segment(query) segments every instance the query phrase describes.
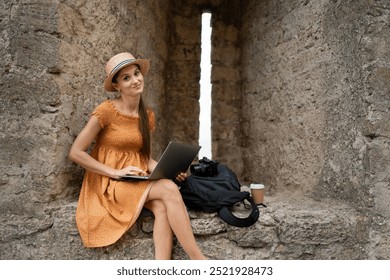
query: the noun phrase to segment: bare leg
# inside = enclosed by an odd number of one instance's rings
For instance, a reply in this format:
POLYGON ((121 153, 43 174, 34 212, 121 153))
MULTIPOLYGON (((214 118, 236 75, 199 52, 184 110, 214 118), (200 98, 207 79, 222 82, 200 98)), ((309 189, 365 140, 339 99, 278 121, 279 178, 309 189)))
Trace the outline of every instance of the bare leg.
POLYGON ((193 233, 188 214, 180 193, 177 186, 171 180, 162 179, 153 184, 146 201, 148 202, 156 200, 162 202, 165 207, 168 223, 185 251, 191 259, 206 259, 197 244, 193 233))
POLYGON ((159 200, 153 200, 146 203, 145 206, 148 209, 153 212, 155 218, 153 232, 153 236, 155 247, 155 260, 169 260, 171 259, 173 243, 173 233, 168 220, 165 205, 159 200))

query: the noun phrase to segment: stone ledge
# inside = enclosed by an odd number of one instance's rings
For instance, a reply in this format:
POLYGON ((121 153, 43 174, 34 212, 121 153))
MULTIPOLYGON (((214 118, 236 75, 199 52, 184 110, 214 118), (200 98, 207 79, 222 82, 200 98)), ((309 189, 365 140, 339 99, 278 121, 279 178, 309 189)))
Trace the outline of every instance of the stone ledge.
POLYGON ((253 226, 246 228, 233 227, 226 224, 214 214, 202 214, 190 212, 195 233, 201 236, 207 235, 207 240, 200 244, 212 259, 362 259, 366 258, 365 246, 368 241, 369 232, 368 219, 348 206, 339 204, 333 201, 319 203, 310 199, 300 198, 293 198, 287 201, 280 200, 290 196, 276 197, 267 197, 267 208, 260 208, 260 214, 259 221, 253 226), (219 246, 212 245, 214 240, 219 246))
MULTIPOLYGON (((350 207, 332 202, 318 202, 307 199, 285 195, 272 197, 267 197, 266 203, 268 207, 260 209, 260 217, 258 222, 247 228, 239 228, 228 225, 224 222, 214 213, 202 213, 189 211, 193 228, 200 246, 206 255, 212 259, 367 259, 367 253, 365 249, 369 233, 367 219, 350 207)), ((153 217, 145 213, 120 241, 113 245, 104 248, 92 249, 84 248, 78 235, 74 219, 76 202, 69 203, 45 209, 45 218, 40 223, 38 219, 30 218, 30 223, 35 224, 31 228, 40 228, 39 232, 26 230, 25 234, 16 235, 12 238, 3 239, 0 244, 1 258, 10 259, 153 259, 153 242, 152 237, 153 217)), ((175 242, 173 257, 178 260, 187 258, 180 246, 175 242)), ((16 227, 20 220, 16 219, 3 223, 5 230, 16 227)), ((242 205, 236 208, 238 214, 245 215, 245 209, 242 205)))

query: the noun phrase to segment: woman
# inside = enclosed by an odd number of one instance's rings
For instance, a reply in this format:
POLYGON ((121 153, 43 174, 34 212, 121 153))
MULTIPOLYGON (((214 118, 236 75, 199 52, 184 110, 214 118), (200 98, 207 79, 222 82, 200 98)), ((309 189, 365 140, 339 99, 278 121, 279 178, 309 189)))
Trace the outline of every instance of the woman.
MULTIPOLYGON (((144 174, 152 172, 157 162, 151 158, 151 140, 150 132, 155 126, 154 112, 145 108, 142 97, 144 86, 144 77, 147 73, 150 65, 147 59, 136 59, 129 53, 120 53, 111 58, 106 65, 106 72, 107 76, 104 82, 104 88, 108 91, 117 91, 120 95, 117 99, 107 100, 100 104, 92 114, 87 124, 74 141, 69 154, 70 159, 86 169, 76 213, 76 221, 83 243, 87 247, 101 247, 115 243, 136 221, 143 207, 153 212, 155 218, 153 233, 156 259, 171 259, 174 233, 190 259, 205 259, 195 240, 186 208, 183 202, 178 188, 173 181, 166 179, 151 181, 128 182, 117 180, 127 174, 144 174), (96 141, 91 153, 86 152, 93 142, 96 141)), ((186 173, 180 173, 176 179, 181 182, 186 179, 186 173)))

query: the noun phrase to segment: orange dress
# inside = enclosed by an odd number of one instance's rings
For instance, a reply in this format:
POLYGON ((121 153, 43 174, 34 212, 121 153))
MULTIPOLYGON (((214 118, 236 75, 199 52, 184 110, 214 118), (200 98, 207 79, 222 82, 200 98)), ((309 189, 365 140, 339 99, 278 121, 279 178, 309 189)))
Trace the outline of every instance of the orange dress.
MULTIPOLYGON (((90 171, 86 171, 79 197, 76 213, 76 222, 84 247, 101 247, 115 243, 136 221, 142 209, 152 183, 151 181, 128 182, 115 180, 90 171)), ((98 106, 92 114, 97 117, 102 128, 96 139, 95 144, 91 152, 91 156, 100 162, 115 169, 120 169, 130 165, 139 167, 147 171, 147 161, 141 156, 142 138, 139 128, 139 118, 125 115, 119 112, 111 101, 107 100, 98 106)), ((151 130, 155 130, 155 117, 152 111, 148 110, 149 125, 151 130)))

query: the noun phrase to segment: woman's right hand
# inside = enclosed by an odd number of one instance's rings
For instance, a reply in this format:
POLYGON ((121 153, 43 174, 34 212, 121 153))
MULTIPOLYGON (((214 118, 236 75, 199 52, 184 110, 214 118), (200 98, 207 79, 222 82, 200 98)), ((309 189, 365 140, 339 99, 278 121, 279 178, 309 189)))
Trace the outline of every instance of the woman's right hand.
POLYGON ((128 166, 120 170, 117 170, 114 175, 115 179, 119 179, 124 176, 129 175, 145 176, 149 174, 145 171, 135 166, 128 166))

